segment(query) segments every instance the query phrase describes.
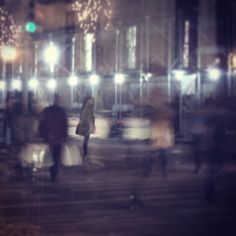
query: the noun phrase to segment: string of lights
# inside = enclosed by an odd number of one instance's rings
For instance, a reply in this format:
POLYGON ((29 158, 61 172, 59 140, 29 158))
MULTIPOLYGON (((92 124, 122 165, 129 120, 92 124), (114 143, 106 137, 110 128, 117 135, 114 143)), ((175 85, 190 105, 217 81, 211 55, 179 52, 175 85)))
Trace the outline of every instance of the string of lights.
POLYGON ((77 0, 72 4, 72 8, 74 12, 76 12, 79 25, 85 34, 89 33, 93 33, 96 31, 98 22, 104 20, 105 24, 105 30, 108 30, 110 26, 110 22, 112 15, 111 5, 110 0, 77 0))
POLYGON ((18 40, 21 30, 20 26, 17 26, 14 22, 13 18, 4 7, 0 7, 0 47, 5 46, 19 46, 19 40, 18 40))

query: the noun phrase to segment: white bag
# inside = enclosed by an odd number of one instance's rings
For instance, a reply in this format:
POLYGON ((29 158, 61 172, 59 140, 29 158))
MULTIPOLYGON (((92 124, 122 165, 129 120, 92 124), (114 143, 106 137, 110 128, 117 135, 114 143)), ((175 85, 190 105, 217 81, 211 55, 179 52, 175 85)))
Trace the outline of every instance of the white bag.
POLYGON ((82 165, 82 157, 80 153, 79 147, 76 145, 65 144, 63 147, 62 154, 61 163, 66 166, 69 166, 82 165))
POLYGON ((48 167, 52 165, 53 164, 50 151, 48 146, 47 144, 39 143, 38 144, 34 143, 30 143, 23 147, 19 155, 19 158, 23 166, 26 165, 33 164, 33 166, 37 168, 48 167))

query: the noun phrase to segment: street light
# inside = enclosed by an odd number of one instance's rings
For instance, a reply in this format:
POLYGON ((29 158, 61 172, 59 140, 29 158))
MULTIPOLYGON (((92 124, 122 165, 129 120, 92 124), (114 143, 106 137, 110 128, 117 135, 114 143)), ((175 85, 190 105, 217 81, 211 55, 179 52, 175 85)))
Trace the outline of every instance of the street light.
POLYGON ((91 74, 89 78, 90 83, 92 87, 92 96, 95 97, 95 86, 97 86, 97 83, 98 85, 100 79, 99 75, 95 74, 91 74))
POLYGON ((39 81, 35 78, 31 78, 28 82, 28 87, 34 91, 35 94, 36 92, 36 90, 39 84, 39 81))
POLYGON ((149 95, 149 82, 150 78, 154 75, 153 74, 149 72, 144 74, 144 79, 146 83, 147 95, 148 97, 149 95))
POLYGON ((70 77, 68 78, 68 82, 69 86, 74 87, 78 85, 78 77, 75 75, 74 74, 70 75, 70 77))
POLYGON ((43 54, 44 61, 49 65, 50 69, 50 71, 51 79, 48 80, 47 85, 48 89, 52 92, 52 97, 54 92, 57 86, 57 83, 55 79, 54 78, 54 70, 55 66, 59 59, 59 49, 57 45, 56 45, 51 41, 50 41, 48 46, 44 49, 43 54))
POLYGON ((21 80, 17 79, 13 79, 11 83, 11 86, 13 90, 21 90, 22 86, 22 84, 21 80))
POLYGON ((59 59, 59 57, 60 55, 58 46, 56 45, 51 41, 50 41, 49 45, 44 49, 43 56, 45 62, 49 65, 50 69, 50 72, 53 76, 54 72, 54 68, 59 59))
POLYGON ((216 81, 220 78, 221 74, 221 73, 220 69, 216 68, 209 68, 208 71, 208 75, 210 79, 216 81))
POLYGON ((178 81, 181 81, 184 76, 186 73, 187 72, 181 69, 177 69, 172 71, 175 79, 178 81))
POLYGON ((55 79, 53 78, 52 78, 48 80, 46 85, 47 85, 48 88, 53 94, 57 86, 57 83, 55 79))
POLYGON ((115 83, 121 85, 124 83, 125 79, 125 75, 121 73, 115 74, 115 78, 114 76, 115 80, 115 83))
POLYGON ((74 87, 78 85, 78 77, 75 75, 73 74, 72 73, 68 79, 68 83, 71 89, 71 105, 73 105, 74 90, 74 87))

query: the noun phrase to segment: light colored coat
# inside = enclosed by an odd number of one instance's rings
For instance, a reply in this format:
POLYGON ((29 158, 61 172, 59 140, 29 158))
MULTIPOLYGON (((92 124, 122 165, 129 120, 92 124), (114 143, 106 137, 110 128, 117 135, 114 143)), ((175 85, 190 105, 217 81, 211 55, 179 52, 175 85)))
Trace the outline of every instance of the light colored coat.
POLYGON ((152 124, 150 137, 152 142, 151 148, 154 150, 161 149, 166 149, 172 147, 174 144, 174 133, 173 128, 170 121, 168 120, 156 120, 158 121, 153 121, 152 124))
POLYGON ((81 111, 80 118, 80 125, 83 126, 88 127, 88 129, 89 133, 93 133, 95 129, 95 125, 94 108, 94 101, 91 97, 86 103, 85 105, 81 111))

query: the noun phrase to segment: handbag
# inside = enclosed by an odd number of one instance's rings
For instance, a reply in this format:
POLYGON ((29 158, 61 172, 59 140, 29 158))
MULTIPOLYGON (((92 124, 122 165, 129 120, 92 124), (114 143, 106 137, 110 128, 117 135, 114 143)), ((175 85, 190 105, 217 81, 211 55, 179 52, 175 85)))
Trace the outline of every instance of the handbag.
POLYGON ((39 168, 48 167, 52 165, 53 165, 53 163, 50 150, 47 144, 40 143, 37 143, 33 144, 28 144, 24 147, 22 149, 19 155, 19 158, 22 165, 25 166, 33 164, 35 168, 39 168))
POLYGON ((89 131, 89 125, 85 124, 83 124, 79 123, 76 128, 75 134, 76 133, 78 135, 80 135, 85 136, 89 131))
POLYGON ((62 156, 61 163, 65 166, 75 166, 82 165, 82 156, 80 152, 79 147, 77 145, 69 144, 64 144, 62 152, 62 156))

